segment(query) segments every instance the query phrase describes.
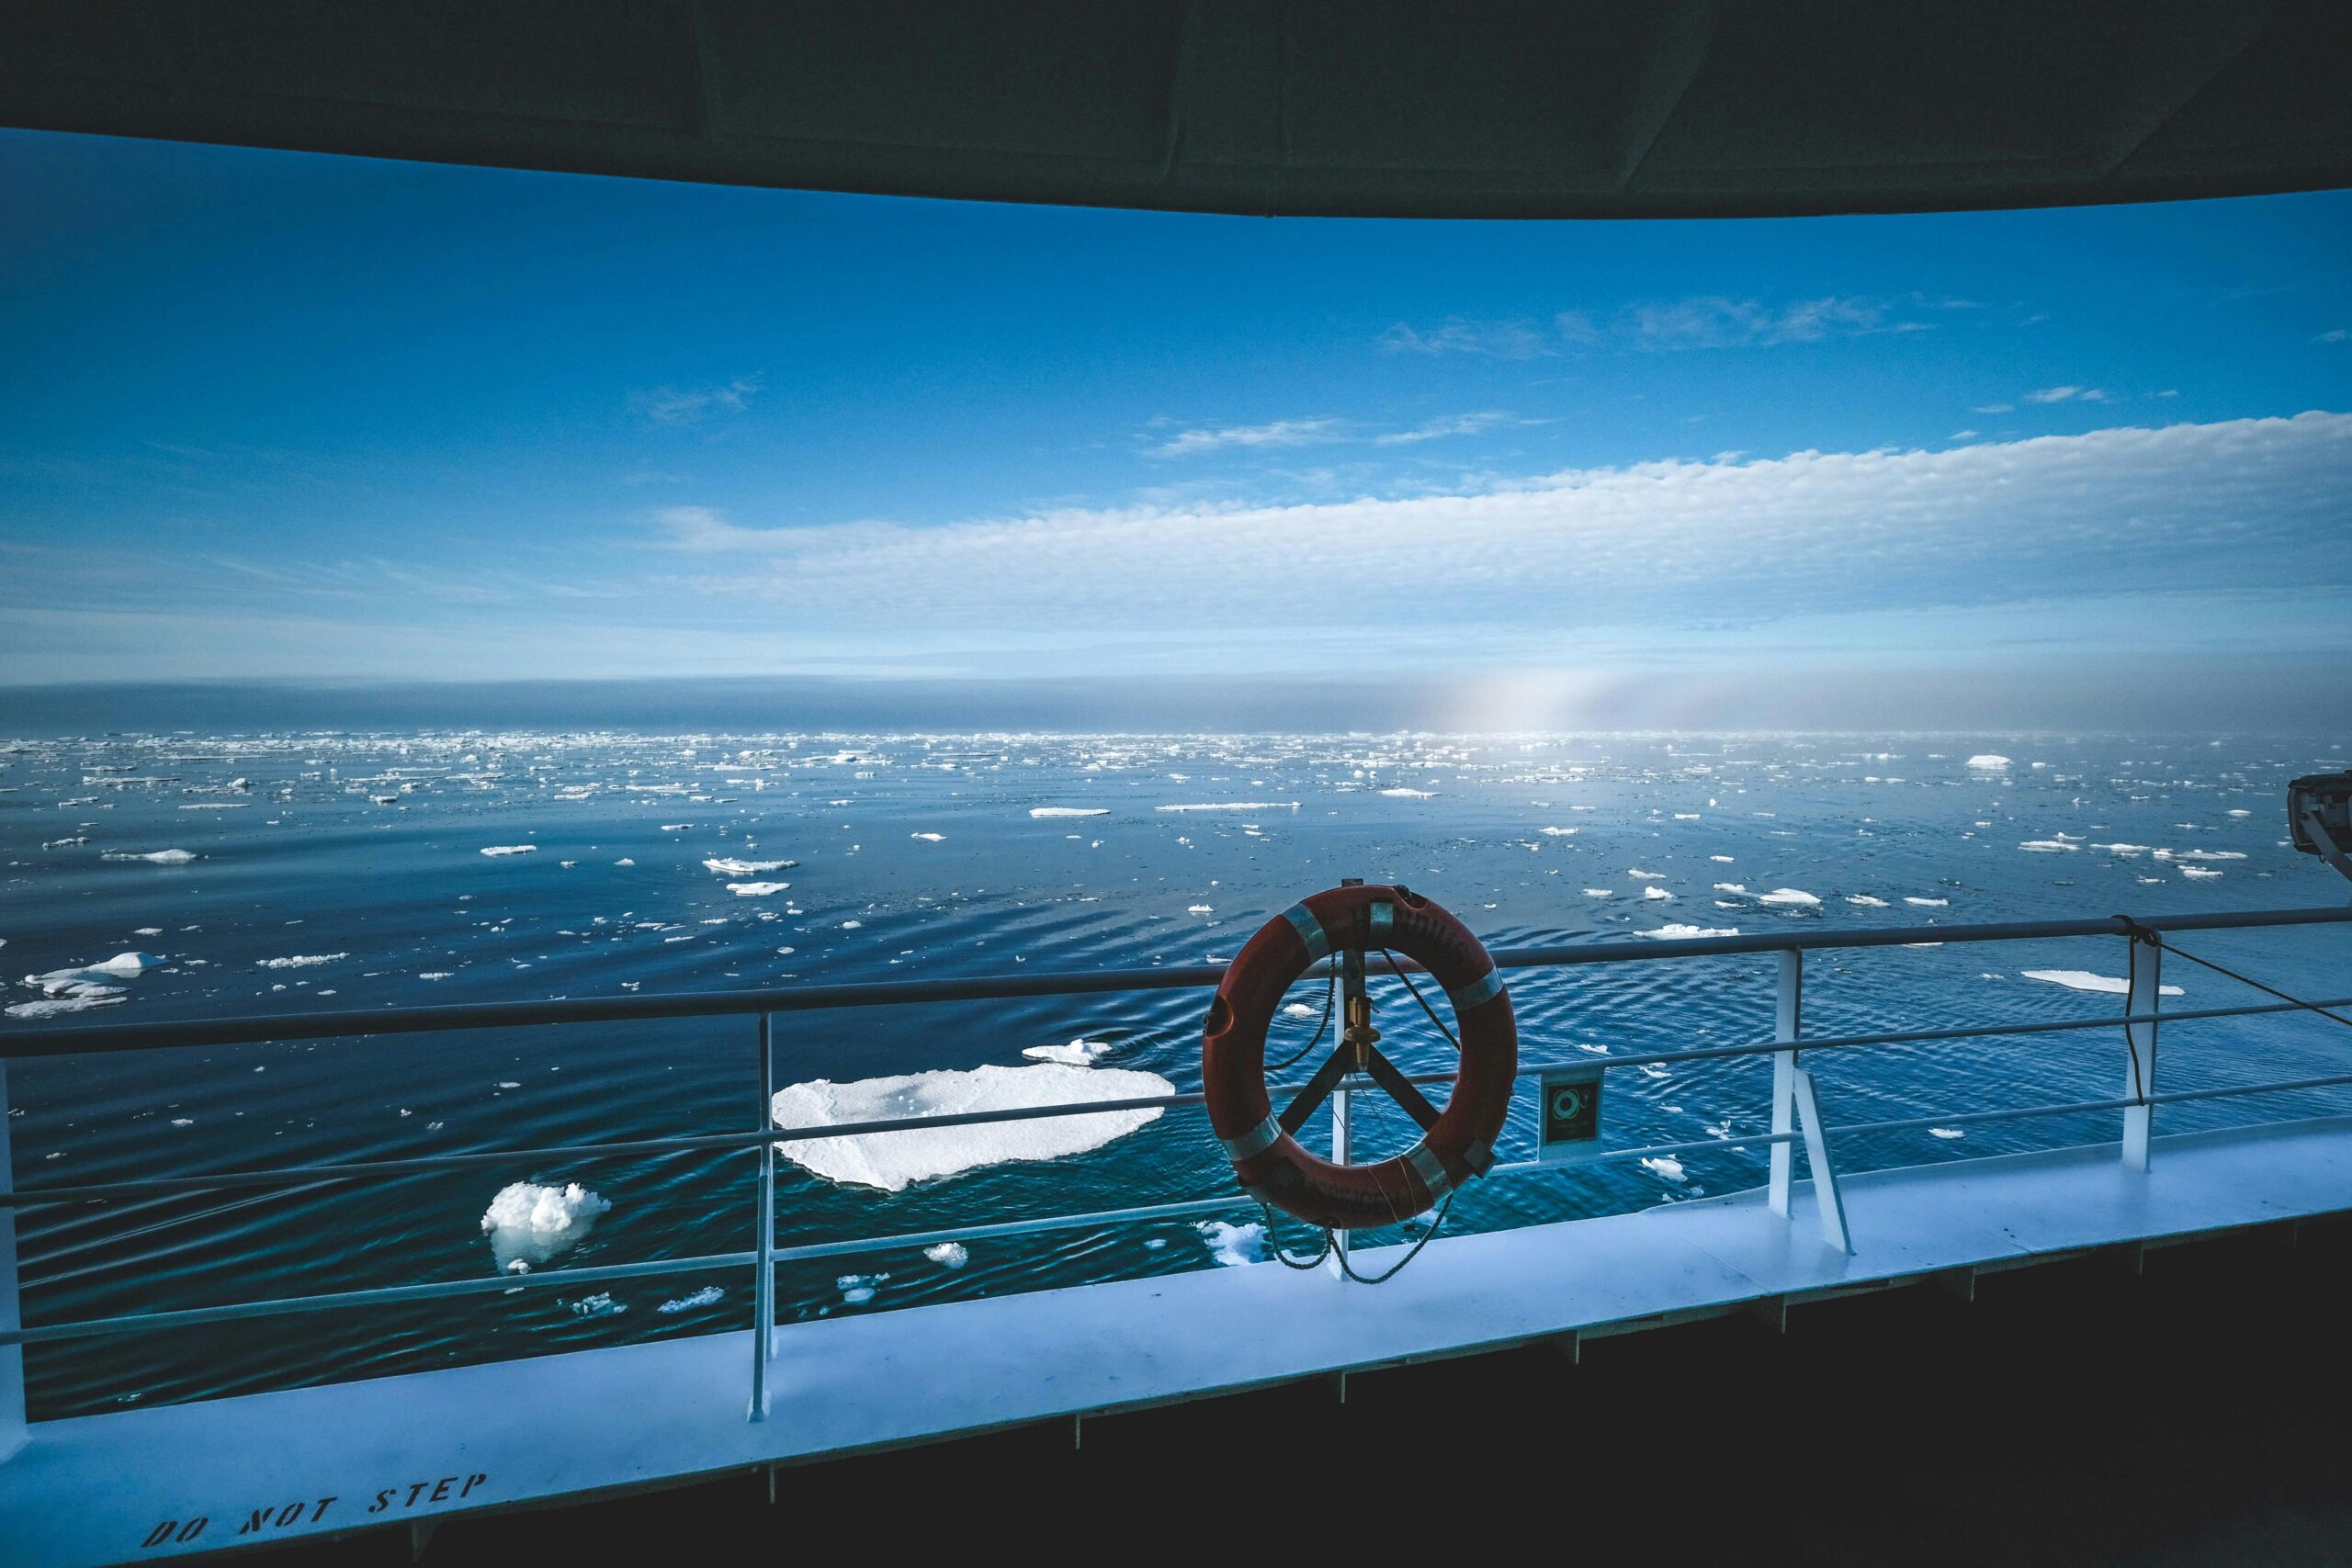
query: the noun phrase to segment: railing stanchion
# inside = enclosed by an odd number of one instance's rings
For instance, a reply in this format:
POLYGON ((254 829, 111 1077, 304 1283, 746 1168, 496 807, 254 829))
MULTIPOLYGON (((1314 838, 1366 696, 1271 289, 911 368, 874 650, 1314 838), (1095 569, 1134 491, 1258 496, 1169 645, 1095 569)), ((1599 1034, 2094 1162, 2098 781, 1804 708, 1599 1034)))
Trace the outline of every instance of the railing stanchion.
MULTIPOLYGON (((1802 1033, 1802 951, 1785 948, 1779 953, 1774 1038, 1791 1048, 1775 1051, 1771 1129, 1778 1135, 1802 1129, 1823 1237, 1832 1246, 1849 1254, 1853 1251, 1835 1169, 1828 1149, 1815 1082, 1793 1045, 1802 1033)), ((1780 1140, 1771 1146, 1769 1201, 1773 1213, 1785 1217, 1792 1213, 1794 1145, 1780 1140)))
POLYGON ((2143 1172, 2150 1168, 2150 1148, 2154 1107, 2148 1099, 2156 1090, 2157 1026, 2153 1018, 2159 1009, 2162 946, 2154 942, 2140 943, 2137 937, 2127 937, 2130 977, 2124 1029, 2127 1052, 2125 1094, 2137 1102, 2123 1111, 2122 1158, 2126 1168, 2143 1172), (2127 1021, 2132 1016, 2150 1020, 2143 1024, 2127 1021))
MULTIPOLYGON (((27 1443, 28 1434, 22 1345, 12 1343, 0 1348, 0 1461, 6 1460, 27 1443)), ((13 1332, 22 1327, 19 1292, 16 1213, 13 1207, 0 1206, 0 1332, 13 1332)), ((6 1061, 0 1058, 0 1195, 13 1193, 13 1169, 10 1149, 6 1061)))
MULTIPOLYGON (((1803 953, 1797 949, 1782 949, 1778 954, 1774 1040, 1792 1045, 1801 1032, 1803 953)), ((1796 1052, 1792 1048, 1773 1052, 1770 1131, 1776 1135, 1794 1132, 1796 1052)), ((1769 1201, 1771 1212, 1785 1218, 1791 1214, 1795 1146, 1788 1141, 1774 1142, 1770 1150, 1769 1201)))
MULTIPOLYGON (((771 1140, 759 1144, 756 1254, 752 1314, 753 1354, 749 1421, 763 1421, 769 1411, 768 1370, 773 1349, 775 1145, 771 1140)), ((758 1126, 762 1131, 773 1125, 775 1088, 772 1013, 757 1014, 760 1096, 758 1126)))

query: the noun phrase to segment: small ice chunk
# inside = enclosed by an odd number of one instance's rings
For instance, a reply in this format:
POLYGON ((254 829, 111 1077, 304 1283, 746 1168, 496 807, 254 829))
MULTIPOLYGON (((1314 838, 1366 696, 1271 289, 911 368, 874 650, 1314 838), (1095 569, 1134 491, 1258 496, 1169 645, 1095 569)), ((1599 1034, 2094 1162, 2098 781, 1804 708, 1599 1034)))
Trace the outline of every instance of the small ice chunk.
POLYGON ((1039 807, 1030 808, 1028 814, 1033 818, 1051 818, 1095 817, 1109 814, 1109 808, 1055 807, 1039 807))
POLYGON ((911 833, 910 837, 916 840, 931 842, 937 842, 944 841, 945 835, 937 832, 920 831, 911 833))
POLYGON ((2218 870, 2192 865, 2185 865, 2180 868, 2184 876, 2194 879, 2211 879, 2222 876, 2223 873, 2218 870))
POLYGON ((1639 933, 1647 937, 1674 940, 1722 937, 1734 937, 1740 934, 1738 928, 1706 928, 1688 923, 1672 923, 1654 931, 1639 933))
POLYGON ((662 1303, 655 1310, 660 1314, 675 1314, 715 1304, 724 1298, 724 1288, 715 1285, 707 1285, 683 1297, 662 1303))
POLYGON ((100 963, 87 966, 89 971, 121 976, 135 975, 145 969, 162 965, 166 960, 154 954, 134 952, 125 952, 100 963))
POLYGON ((199 857, 191 852, 175 848, 145 853, 119 852, 106 852, 102 858, 119 862, 136 861, 162 864, 184 864, 191 863, 199 857))
POLYGON ((1642 1167, 1663 1179, 1677 1183, 1687 1181, 1687 1174, 1681 1162, 1673 1155, 1643 1157, 1639 1163, 1642 1167))
POLYGON ((1393 787, 1378 792, 1385 796, 1402 798, 1431 798, 1435 792, 1405 787, 1393 787))
POLYGON ((1657 881, 1666 879, 1666 874, 1637 869, 1629 869, 1627 874, 1629 878, 1645 881, 1657 881))
POLYGON ((1670 892, 1661 887, 1650 886, 1643 889, 1645 899, 1652 901, 1672 901, 1675 896, 1670 892))
POLYGON ((798 862, 790 859, 757 861, 722 857, 705 859, 702 863, 706 869, 721 875, 752 876, 774 872, 797 868, 798 862))
POLYGON ((969 1262, 969 1252, 964 1245, 951 1240, 932 1245, 923 1249, 923 1256, 933 1262, 952 1270, 964 1269, 969 1262))
POLYGON ((266 969, 292 969, 316 966, 349 958, 347 951, 331 953, 310 955, 296 955, 257 961, 257 966, 266 969))
POLYGON ((1293 1002, 1285 1005, 1281 1010, 1284 1016, 1301 1020, 1320 1017, 1320 1012, 1317 1008, 1302 1002, 1293 1002))
POLYGON ((767 897, 787 890, 791 884, 783 882, 763 881, 737 882, 726 884, 727 890, 737 897, 767 897))
POLYGON ((1548 826, 1539 829, 1540 833, 1545 836, 1572 836, 1577 832, 1579 829, 1573 827, 1552 827, 1548 826))
POLYGON ((484 847, 478 852, 489 857, 500 857, 536 852, 537 846, 533 844, 522 844, 484 847))
POLYGON ((1940 1127, 1931 1127, 1928 1129, 1930 1135, 1938 1139, 1951 1140, 1963 1138, 1966 1134, 1962 1129, 1940 1127))
POLYGON ((874 1301, 879 1284, 890 1277, 886 1271, 870 1275, 849 1274, 837 1278, 836 1284, 842 1293, 844 1303, 850 1305, 863 1305, 874 1301))
POLYGON ((1585 896, 1597 898, 1610 898, 1615 897, 1615 890, 1609 888, 1588 888, 1583 889, 1585 896))
POLYGON ((1948 907, 1950 902, 1948 898, 1906 896, 1903 901, 1907 905, 1925 908, 1939 908, 1948 907))
POLYGON ((1193 915, 1207 915, 1213 913, 1213 907, 1205 904, 1197 904, 1187 907, 1187 913, 1193 915))
POLYGON ((128 999, 127 994, 119 990, 107 991, 93 990, 88 992, 10 1004, 3 1010, 7 1017, 38 1021, 120 1003, 128 999))
POLYGON ((490 1236, 493 1258, 501 1270, 517 1272, 548 1262, 586 1237, 597 1218, 611 1210, 611 1202, 574 1182, 560 1187, 521 1180, 500 1190, 481 1219, 481 1230, 490 1236))
POLYGON ((863 922, 856 919, 851 919, 841 922, 840 929, 846 931, 862 929, 863 922))
POLYGON ((2018 848, 2023 852, 2041 853, 2072 852, 2078 849, 2077 845, 2059 840, 2035 840, 2019 842, 2018 848))
POLYGON ((1995 770, 2006 769, 2011 765, 2011 758, 1995 753, 1980 753, 1967 758, 1966 766, 1973 769, 1995 770))
POLYGON ((1822 900, 1811 892, 1783 886, 1758 897, 1758 902, 1766 906, 1792 908, 1811 908, 1819 906, 1822 900))
POLYGON ((1082 1038, 1076 1038, 1064 1044, 1045 1044, 1023 1048, 1023 1055, 1030 1059, 1083 1066, 1091 1066, 1112 1048, 1107 1043, 1088 1041, 1082 1038))
POLYGON ((1224 1266, 1244 1266, 1263 1261, 1267 1258, 1265 1225, 1250 1222, 1238 1225, 1215 1220, 1199 1223, 1196 1227, 1216 1262, 1224 1266))
POLYGON ((1739 895, 1746 895, 1747 890, 1743 884, 1724 882, 1713 884, 1713 891, 1739 895))
POLYGON ((628 1311, 626 1304, 615 1302, 608 1292, 599 1292, 569 1303, 573 1314, 585 1318, 594 1318, 617 1315, 628 1311))
POLYGON ((1882 908, 1891 907, 1886 900, 1869 895, 1847 895, 1845 900, 1848 904, 1858 907, 1882 908))

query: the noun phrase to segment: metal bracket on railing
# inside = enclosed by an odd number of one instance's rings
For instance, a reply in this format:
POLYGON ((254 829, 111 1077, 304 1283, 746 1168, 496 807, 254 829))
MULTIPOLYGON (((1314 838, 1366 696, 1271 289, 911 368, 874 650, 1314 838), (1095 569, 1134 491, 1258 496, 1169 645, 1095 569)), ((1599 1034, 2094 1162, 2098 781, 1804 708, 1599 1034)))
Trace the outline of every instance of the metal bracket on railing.
POLYGON ((1800 950, 1780 950, 1776 996, 1775 1040, 1790 1047, 1773 1052, 1771 1132, 1781 1138, 1770 1146, 1769 1203, 1772 1213, 1787 1218, 1792 1213, 1794 1172, 1794 1145, 1785 1136, 1802 1129, 1824 1240, 1849 1256, 1853 1251, 1837 1175, 1828 1149, 1813 1076, 1801 1064, 1795 1043, 1801 1033, 1803 972, 1800 950))

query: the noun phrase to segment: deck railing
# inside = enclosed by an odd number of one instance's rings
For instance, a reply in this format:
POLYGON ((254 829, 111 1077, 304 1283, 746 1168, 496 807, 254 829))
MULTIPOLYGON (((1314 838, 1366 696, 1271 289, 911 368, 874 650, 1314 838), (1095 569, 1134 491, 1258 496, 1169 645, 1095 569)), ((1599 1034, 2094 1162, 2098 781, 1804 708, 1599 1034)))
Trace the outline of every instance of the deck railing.
MULTIPOLYGON (((695 993, 0 1031, 0 1457, 23 1440, 22 1345, 261 1317, 737 1269, 754 1273, 750 1418, 766 1415, 776 1268, 821 1258, 1105 1224, 1202 1217, 1231 1210, 1233 1195, 786 1247, 775 1245, 775 1167, 776 1144, 1131 1110, 1199 1108, 1205 1096, 1187 1093, 794 1128, 774 1126, 775 1017, 814 1010, 1214 987, 1224 970, 1205 965, 695 993), (704 1134, 13 1189, 7 1143, 6 1062, 47 1056, 602 1021, 743 1016, 756 1028, 758 1105, 745 1126, 704 1134), (752 1148, 760 1150, 754 1247, 743 1251, 399 1285, 40 1325, 21 1324, 14 1213, 17 1209, 175 1193, 353 1182, 482 1165, 752 1148)), ((2352 923, 2352 907, 2203 914, 1801 932, 1521 948, 1496 953, 1498 967, 1514 970, 1772 953, 1778 964, 1773 1034, 1756 1042, 1606 1055, 1580 1065, 1603 1070, 1766 1055, 1773 1059, 1770 1133, 1735 1141, 1770 1146, 1769 1208, 1789 1217, 1795 1189, 1795 1148, 1805 1148, 1819 1224, 1828 1245, 1852 1250, 1829 1141, 1867 1134, 2086 1113, 2120 1112, 2123 1163, 2145 1171, 2155 1110, 2160 1105, 2352 1085, 2352 1072, 2163 1092, 2156 1086, 2157 1024, 2352 1006, 2352 997, 2159 1010, 2161 946, 2138 955, 2121 1013, 1805 1038, 1803 1032, 1805 953, 1906 945, 2086 938, 2352 923), (2120 1030, 2124 1048, 2120 1093, 2100 1099, 1825 1125, 1805 1055, 1989 1037, 2120 1030)), ((1596 1149, 1575 1163, 1658 1157, 1724 1146, 1715 1139, 1596 1149)), ((1495 1167, 1496 1178, 1559 1167, 1532 1159, 1495 1167)), ((1447 1083, 1451 1073, 1408 1075, 1414 1084, 1447 1083)), ((1563 1063, 1523 1065, 1522 1077, 1563 1063)), ((1340 1098, 1368 1087, 1351 1079, 1340 1098)))

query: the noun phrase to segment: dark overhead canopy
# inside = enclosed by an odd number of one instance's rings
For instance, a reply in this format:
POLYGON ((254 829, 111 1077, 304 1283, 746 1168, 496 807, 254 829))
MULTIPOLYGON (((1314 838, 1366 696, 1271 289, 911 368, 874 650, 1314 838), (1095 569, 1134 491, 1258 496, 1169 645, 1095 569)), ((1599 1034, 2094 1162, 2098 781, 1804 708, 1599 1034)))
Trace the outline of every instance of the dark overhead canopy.
POLYGON ((957 5, 818 0, 9 0, 0 6, 0 123, 22 127, 527 168, 845 191, 1261 214, 1453 217, 1664 217, 1951 209, 2278 192, 2352 184, 2352 6, 2335 0, 1832 0, 1813 3, 1483 0, 972 0, 957 5))

